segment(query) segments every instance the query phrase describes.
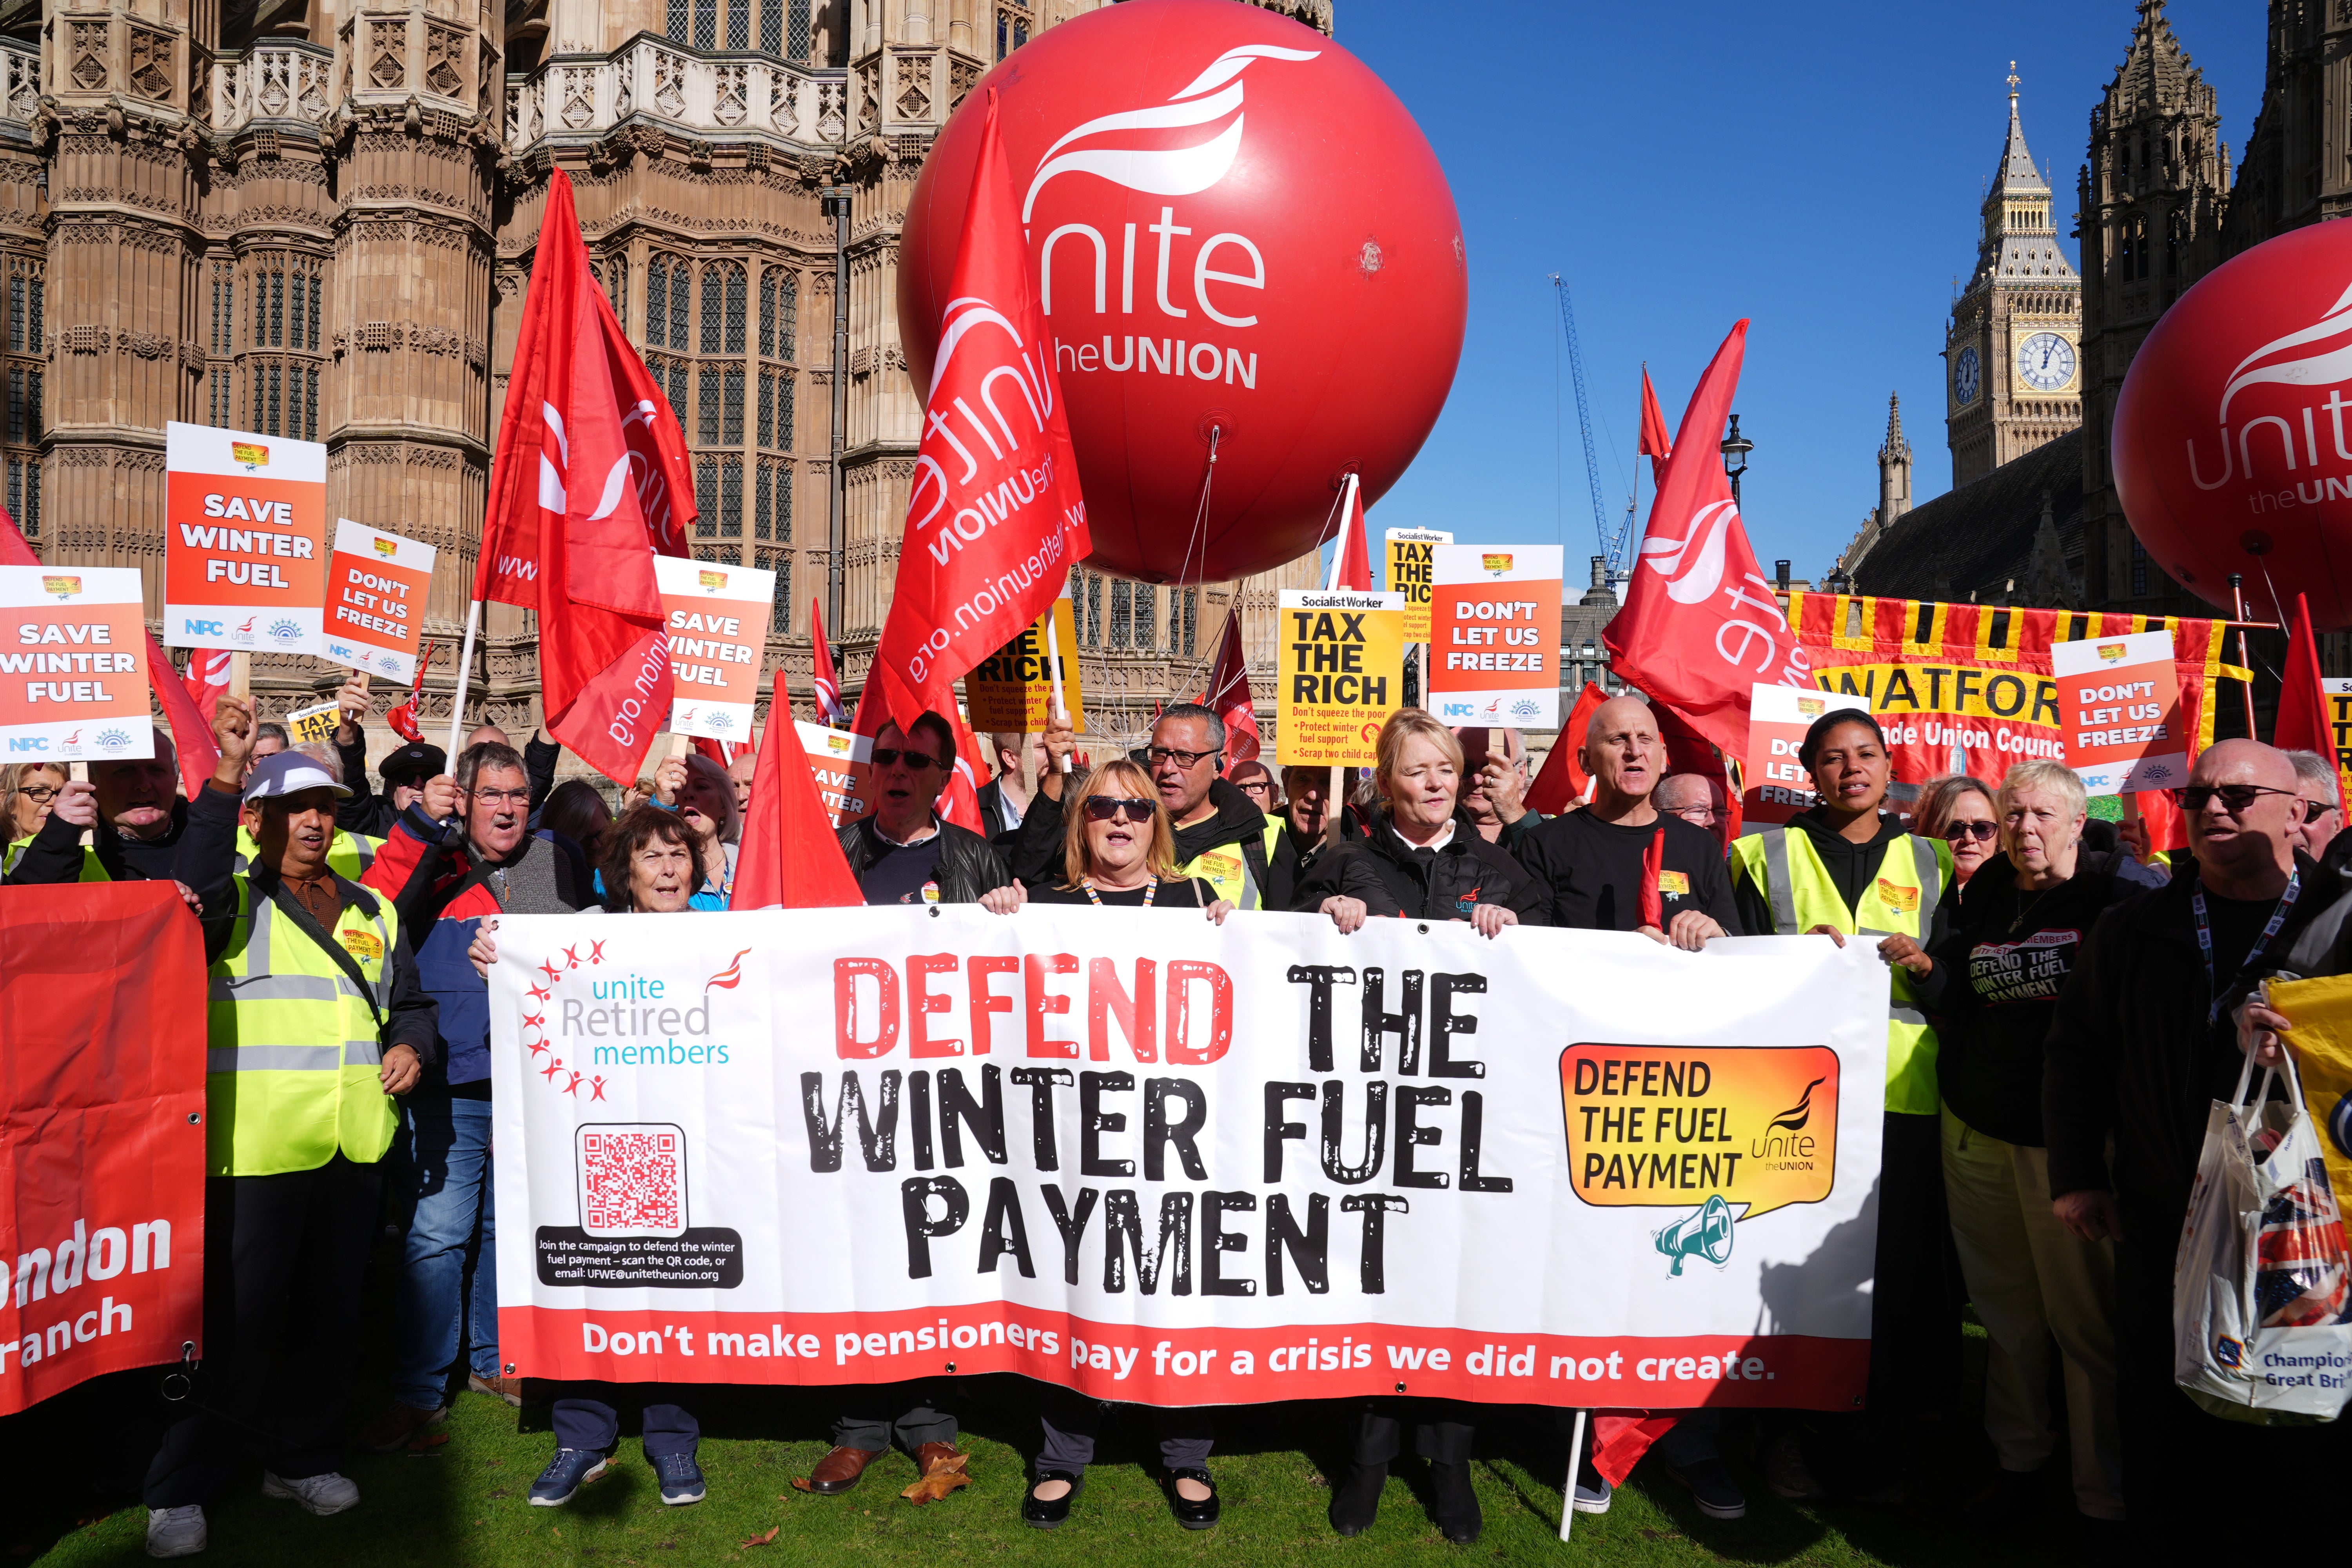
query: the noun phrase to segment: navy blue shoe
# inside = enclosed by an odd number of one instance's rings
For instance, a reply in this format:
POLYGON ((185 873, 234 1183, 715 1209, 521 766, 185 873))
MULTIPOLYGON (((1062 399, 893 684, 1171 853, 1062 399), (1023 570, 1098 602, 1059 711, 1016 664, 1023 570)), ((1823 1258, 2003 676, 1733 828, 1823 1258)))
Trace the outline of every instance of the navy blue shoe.
POLYGON ((560 1447, 553 1459, 532 1484, 528 1499, 532 1507, 560 1507, 568 1503, 582 1487, 601 1479, 606 1471, 607 1456, 595 1451, 560 1447))
POLYGON ((659 1478, 661 1499, 666 1505, 682 1506, 701 1502, 706 1497, 705 1479, 693 1453, 668 1453, 648 1457, 659 1478))

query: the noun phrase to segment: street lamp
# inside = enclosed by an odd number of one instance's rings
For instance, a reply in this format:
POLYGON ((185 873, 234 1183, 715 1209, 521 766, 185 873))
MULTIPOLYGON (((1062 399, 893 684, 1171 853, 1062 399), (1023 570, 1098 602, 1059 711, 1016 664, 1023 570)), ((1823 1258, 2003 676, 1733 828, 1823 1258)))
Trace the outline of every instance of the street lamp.
POLYGON ((1825 585, 1832 595, 1844 595, 1850 593, 1852 588, 1852 578, 1843 568, 1834 569, 1825 579, 1825 585))
POLYGON ((1739 506, 1741 496, 1741 479, 1747 466, 1747 456, 1753 448, 1754 444, 1740 436, 1738 416, 1736 412, 1730 415, 1728 431, 1720 447, 1726 472, 1730 481, 1736 509, 1739 506))

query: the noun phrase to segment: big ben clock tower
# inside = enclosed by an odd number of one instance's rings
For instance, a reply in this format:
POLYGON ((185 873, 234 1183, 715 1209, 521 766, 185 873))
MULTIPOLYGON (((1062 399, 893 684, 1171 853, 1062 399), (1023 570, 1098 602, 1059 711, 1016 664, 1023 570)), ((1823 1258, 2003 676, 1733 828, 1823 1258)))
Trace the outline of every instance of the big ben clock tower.
POLYGON ((2052 216, 2052 189, 2029 153, 2020 123, 2016 76, 2011 64, 2008 134, 1998 173, 1984 201, 1982 237, 1974 272, 1953 309, 1946 349, 1948 443, 1956 489, 2047 442, 2077 430, 2082 423, 2081 281, 2061 248, 2052 216))

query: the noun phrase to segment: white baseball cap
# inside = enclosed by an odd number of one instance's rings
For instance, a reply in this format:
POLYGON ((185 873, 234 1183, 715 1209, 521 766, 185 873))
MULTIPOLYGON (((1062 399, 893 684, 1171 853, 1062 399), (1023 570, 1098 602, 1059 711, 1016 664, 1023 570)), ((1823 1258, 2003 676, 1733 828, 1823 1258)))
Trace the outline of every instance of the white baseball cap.
POLYGON ((257 763, 245 785, 242 799, 248 804, 260 799, 286 796, 321 787, 331 789, 338 797, 348 797, 354 792, 336 780, 321 763, 299 752, 284 751, 264 757, 257 763))

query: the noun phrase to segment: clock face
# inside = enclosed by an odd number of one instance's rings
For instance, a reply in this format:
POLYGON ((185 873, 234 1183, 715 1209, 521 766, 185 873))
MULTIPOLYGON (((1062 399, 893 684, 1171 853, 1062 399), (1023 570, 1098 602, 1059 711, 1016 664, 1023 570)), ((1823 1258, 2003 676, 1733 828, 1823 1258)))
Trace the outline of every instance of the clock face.
POLYGON ((1954 401, 1962 405, 1971 405, 1978 395, 1980 381, 1980 364, 1977 351, 1971 346, 1962 350, 1956 360, 1953 375, 1954 401))
POLYGON ((2018 352, 2018 373, 2024 383, 2035 391, 2051 392, 2064 386, 2074 379, 2076 368, 2076 354, 2074 345, 2055 332, 2038 331, 2022 340, 2018 352))

